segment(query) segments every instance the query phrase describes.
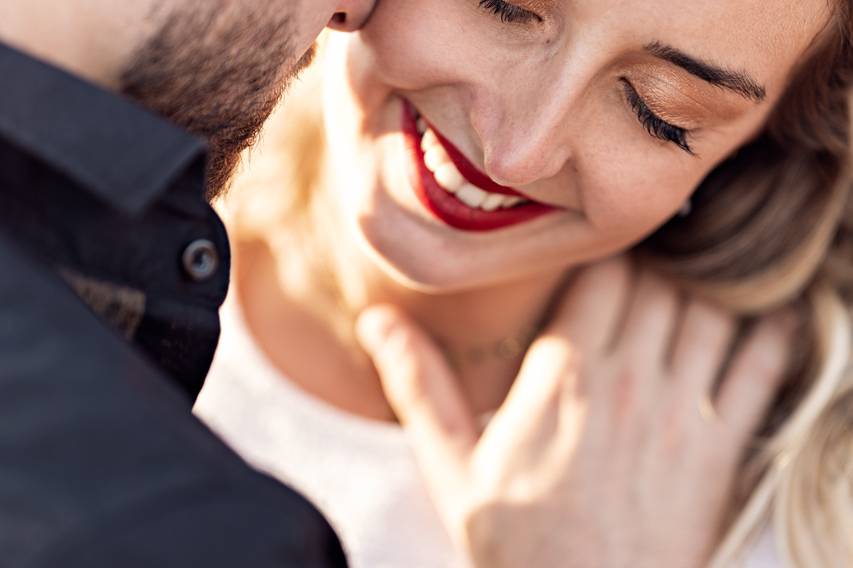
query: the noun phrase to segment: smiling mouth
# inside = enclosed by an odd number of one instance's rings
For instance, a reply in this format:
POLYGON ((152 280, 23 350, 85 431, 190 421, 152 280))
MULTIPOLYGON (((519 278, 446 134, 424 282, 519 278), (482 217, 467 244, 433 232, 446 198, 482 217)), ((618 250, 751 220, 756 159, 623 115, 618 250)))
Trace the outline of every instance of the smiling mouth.
POLYGON ((533 200, 514 189, 497 184, 475 166, 448 140, 423 117, 411 103, 404 101, 402 129, 407 147, 415 165, 412 177, 412 184, 419 200, 425 208, 441 221, 454 228, 467 231, 492 231, 527 222, 560 209, 533 200))

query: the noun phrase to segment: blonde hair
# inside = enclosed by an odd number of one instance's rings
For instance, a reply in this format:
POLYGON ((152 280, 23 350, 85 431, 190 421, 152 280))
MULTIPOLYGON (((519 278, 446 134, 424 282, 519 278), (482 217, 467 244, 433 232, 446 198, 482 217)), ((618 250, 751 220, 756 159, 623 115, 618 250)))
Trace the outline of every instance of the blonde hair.
MULTIPOLYGON (((853 1, 842 0, 831 23, 792 74, 790 88, 775 109, 763 133, 714 170, 695 192, 692 214, 673 219, 635 249, 639 256, 685 287, 731 309, 747 319, 784 306, 795 306, 806 316, 791 375, 741 469, 734 507, 710 566, 718 568, 740 565, 749 546, 770 520, 775 528, 779 550, 789 565, 801 568, 853 566, 853 337, 853 197, 853 1)), ((286 278, 294 289, 324 288, 330 303, 316 306, 328 318, 344 309, 336 268, 339 259, 327 259, 330 249, 323 241, 335 234, 327 208, 334 206, 322 190, 325 162, 322 117, 318 99, 320 72, 312 68, 271 121, 249 169, 244 169, 225 213, 237 242, 261 242, 288 249, 286 278)))
POLYGON ((745 316, 764 313, 780 306, 799 305, 808 318, 795 357, 799 362, 758 439, 765 441, 745 465, 738 494, 745 496, 738 505, 739 517, 731 526, 711 566, 736 565, 739 553, 765 519, 772 518, 781 538, 776 539, 790 566, 853 566, 853 369, 851 365, 851 306, 853 302, 853 106, 853 24, 850 1, 844 1, 801 65, 794 70, 790 87, 771 116, 763 133, 711 173, 694 194, 694 212, 688 217, 674 219, 641 245, 643 255, 681 284, 745 316))

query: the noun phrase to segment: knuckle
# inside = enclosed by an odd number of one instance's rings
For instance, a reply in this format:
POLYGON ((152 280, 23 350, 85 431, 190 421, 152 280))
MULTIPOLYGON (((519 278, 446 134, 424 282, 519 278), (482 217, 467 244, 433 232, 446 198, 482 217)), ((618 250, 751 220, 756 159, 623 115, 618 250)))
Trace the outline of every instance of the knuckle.
POLYGON ((660 449, 664 460, 669 463, 681 460, 690 450, 692 446, 691 433, 688 423, 687 416, 681 407, 677 406, 667 409, 662 416, 660 424, 661 432, 659 432, 661 443, 660 449))
POLYGON ((563 376, 573 374, 580 366, 581 354, 565 337, 552 333, 548 333, 538 338, 531 347, 530 352, 533 356, 531 358, 537 372, 563 376))
POLYGON ((523 375, 536 377, 537 382, 551 384, 560 383, 565 387, 578 387, 584 375, 581 371, 583 356, 566 338, 551 333, 547 333, 536 340, 531 347, 522 371, 523 375))
POLYGON ((483 562, 484 566, 501 566, 505 564, 507 552, 505 548, 506 544, 506 535, 511 533, 513 526, 514 511, 507 505, 495 502, 482 502, 470 508, 462 517, 460 522, 463 539, 467 542, 474 556, 483 562))

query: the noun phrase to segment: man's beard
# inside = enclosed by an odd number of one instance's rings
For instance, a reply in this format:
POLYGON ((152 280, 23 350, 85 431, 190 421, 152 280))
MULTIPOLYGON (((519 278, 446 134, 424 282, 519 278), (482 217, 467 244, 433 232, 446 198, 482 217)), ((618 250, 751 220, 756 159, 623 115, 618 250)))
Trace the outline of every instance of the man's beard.
POLYGON ((292 76, 310 62, 313 50, 297 61, 290 44, 291 20, 276 2, 258 2, 254 11, 243 4, 222 0, 206 0, 172 15, 137 53, 121 80, 121 92, 194 134, 205 138, 210 145, 206 196, 212 201, 224 191, 239 162, 240 154, 254 142, 264 123, 274 109, 292 76))

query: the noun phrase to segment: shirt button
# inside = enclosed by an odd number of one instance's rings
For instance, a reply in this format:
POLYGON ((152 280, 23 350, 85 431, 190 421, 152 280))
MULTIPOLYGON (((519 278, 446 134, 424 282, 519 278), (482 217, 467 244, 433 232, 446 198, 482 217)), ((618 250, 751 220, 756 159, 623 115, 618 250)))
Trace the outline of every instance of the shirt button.
POLYGON ((215 275, 219 267, 220 259, 218 251, 214 243, 206 239, 199 239, 188 245, 183 254, 182 261, 184 270, 189 277, 197 282, 202 282, 208 280, 215 275))

